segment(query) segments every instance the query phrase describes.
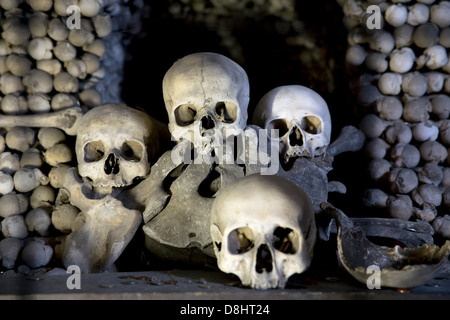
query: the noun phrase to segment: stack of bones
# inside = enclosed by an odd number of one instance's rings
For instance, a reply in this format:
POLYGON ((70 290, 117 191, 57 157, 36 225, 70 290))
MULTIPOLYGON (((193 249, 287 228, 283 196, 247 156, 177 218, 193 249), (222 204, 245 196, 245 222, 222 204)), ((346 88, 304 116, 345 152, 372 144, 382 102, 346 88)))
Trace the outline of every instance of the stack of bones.
MULTIPOLYGON (((1 27, 0 52, 0 115, 16 115, 49 113, 72 107, 80 107, 85 110, 106 102, 120 102, 121 85, 126 46, 129 42, 123 32, 131 22, 140 21, 139 10, 135 11, 130 8, 131 3, 138 7, 144 3, 137 1, 109 0, 0 0, 1 27)), ((55 237, 69 233, 79 210, 69 204, 55 206, 64 170, 73 165, 73 141, 62 130, 55 128, 16 127, 0 128, 0 269, 12 269, 18 266, 22 272, 48 265, 54 256, 52 241, 55 237)))
POLYGON ((446 239, 450 239, 450 217, 447 212, 450 207, 450 169, 449 165, 450 131, 450 61, 449 57, 450 39, 450 1, 420 0, 364 1, 338 0, 344 12, 344 22, 348 32, 348 48, 346 54, 346 64, 361 116, 360 129, 368 136, 363 151, 367 159, 367 168, 371 181, 362 198, 364 205, 381 210, 393 217, 406 220, 422 220, 431 224, 436 234, 446 239))

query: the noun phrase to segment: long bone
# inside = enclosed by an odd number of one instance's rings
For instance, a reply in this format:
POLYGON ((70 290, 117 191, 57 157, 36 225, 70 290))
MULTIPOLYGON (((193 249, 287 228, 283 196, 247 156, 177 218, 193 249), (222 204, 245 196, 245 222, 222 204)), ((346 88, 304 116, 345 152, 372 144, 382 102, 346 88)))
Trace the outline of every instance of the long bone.
POLYGON ((48 127, 53 127, 61 129, 67 134, 73 136, 77 134, 78 126, 83 115, 82 109, 78 107, 74 107, 50 113, 42 114, 13 115, 0 115, 0 128, 8 128, 18 126, 33 127, 37 128, 48 127))

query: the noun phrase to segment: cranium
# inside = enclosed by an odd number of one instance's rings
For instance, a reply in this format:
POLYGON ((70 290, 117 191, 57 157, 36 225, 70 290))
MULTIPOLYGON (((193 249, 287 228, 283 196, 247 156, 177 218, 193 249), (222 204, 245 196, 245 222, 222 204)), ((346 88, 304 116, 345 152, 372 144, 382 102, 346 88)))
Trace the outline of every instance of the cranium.
POLYGON ((253 115, 253 123, 267 129, 279 129, 278 134, 280 141, 280 154, 282 159, 286 164, 291 158, 300 157, 306 157, 310 159, 325 153, 326 149, 330 142, 331 134, 331 119, 327 104, 321 96, 314 91, 306 87, 298 85, 287 85, 278 87, 273 89, 264 95, 257 105, 253 115))
POLYGON ((263 175, 250 175, 234 181, 220 190, 213 204, 211 212, 211 236, 213 241, 219 269, 224 272, 236 274, 244 285, 259 289, 278 288, 283 288, 291 274, 304 272, 309 266, 311 262, 316 235, 316 228, 313 207, 311 201, 304 191, 285 179, 277 176, 263 175))
POLYGON ((155 137, 156 133, 152 119, 143 112, 139 111, 118 103, 109 103, 89 110, 82 118, 78 127, 75 150, 77 157, 79 174, 83 177, 91 179, 93 184, 94 188, 104 188, 109 189, 128 186, 132 184, 135 178, 143 177, 150 171, 149 157, 148 152, 158 150, 158 141, 155 137))
POLYGON ((249 84, 247 74, 238 64, 226 57, 215 53, 206 52, 190 54, 175 62, 165 75, 163 81, 163 96, 169 119, 169 130, 174 140, 178 142, 184 139, 192 142, 198 151, 207 150, 212 141, 211 134, 220 134, 223 139, 230 135, 238 135, 245 128, 247 120, 247 111, 249 100, 249 84))

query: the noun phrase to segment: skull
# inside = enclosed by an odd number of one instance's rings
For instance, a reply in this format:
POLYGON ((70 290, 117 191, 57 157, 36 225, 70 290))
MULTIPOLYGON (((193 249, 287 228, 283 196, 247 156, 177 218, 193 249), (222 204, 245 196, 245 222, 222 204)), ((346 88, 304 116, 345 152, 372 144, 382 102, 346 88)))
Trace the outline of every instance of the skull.
POLYGON ((163 96, 169 119, 169 130, 174 140, 178 142, 185 139, 193 143, 195 147, 201 146, 204 150, 211 142, 211 134, 221 134, 222 140, 231 135, 238 135, 245 128, 247 120, 247 111, 249 100, 249 84, 247 74, 238 64, 226 57, 219 54, 206 52, 190 54, 175 62, 165 75, 163 82, 163 96))
POLYGON ((327 104, 321 96, 314 91, 306 87, 298 85, 289 85, 275 88, 265 94, 256 107, 253 116, 253 123, 267 129, 270 135, 270 129, 279 129, 278 134, 280 141, 280 154, 282 159, 286 164, 291 158, 300 157, 306 157, 309 159, 324 154, 330 142, 331 134, 331 119, 327 104))
POLYGON ((89 110, 82 118, 77 135, 75 148, 78 164, 78 171, 81 176, 92 180, 94 188, 103 188, 110 191, 114 188, 129 186, 134 182, 135 178, 143 177, 150 171, 149 152, 158 150, 158 141, 152 119, 145 113, 118 103, 108 103, 89 110))
POLYGON ((211 236, 213 241, 219 269, 224 272, 236 274, 243 284, 258 289, 283 288, 291 274, 304 272, 309 266, 311 262, 316 235, 316 228, 313 207, 311 201, 304 191, 289 181, 278 176, 262 175, 250 175, 234 181, 220 190, 213 204, 211 214, 211 236))

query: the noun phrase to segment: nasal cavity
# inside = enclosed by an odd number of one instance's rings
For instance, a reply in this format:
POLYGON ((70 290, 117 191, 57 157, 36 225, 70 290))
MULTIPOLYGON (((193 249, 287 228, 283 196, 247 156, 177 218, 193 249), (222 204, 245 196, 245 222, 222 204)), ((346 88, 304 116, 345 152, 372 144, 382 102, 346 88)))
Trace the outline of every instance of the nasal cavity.
POLYGON ((107 175, 114 174, 118 174, 119 172, 119 159, 115 157, 116 156, 112 153, 110 154, 109 154, 105 162, 104 166, 104 170, 107 175))
POLYGON ((204 116, 201 120, 202 124, 202 128, 205 130, 209 130, 214 128, 215 127, 215 123, 211 116, 207 115, 208 116, 204 116))
POLYGON ((303 137, 301 132, 299 128, 295 126, 291 129, 289 136, 289 144, 292 146, 302 146, 303 144, 303 137))
POLYGON ((262 273, 265 269, 266 272, 271 272, 273 268, 273 260, 272 255, 267 245, 266 244, 262 244, 258 249, 257 253, 256 264, 255 268, 258 273, 262 273))

